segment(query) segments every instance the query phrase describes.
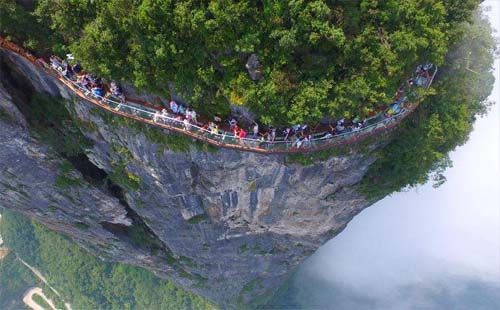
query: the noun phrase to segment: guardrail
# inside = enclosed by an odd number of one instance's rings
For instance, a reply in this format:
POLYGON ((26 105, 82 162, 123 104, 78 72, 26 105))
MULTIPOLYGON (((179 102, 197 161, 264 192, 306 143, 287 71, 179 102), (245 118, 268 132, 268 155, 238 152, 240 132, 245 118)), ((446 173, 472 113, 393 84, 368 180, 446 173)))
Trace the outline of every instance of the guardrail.
MULTIPOLYGON (((231 133, 225 132, 213 133, 209 130, 194 124, 186 124, 171 114, 163 115, 158 115, 159 110, 148 106, 129 101, 122 102, 105 97, 95 95, 89 90, 81 86, 75 81, 63 75, 49 66, 46 62, 38 59, 15 44, 0 37, 0 46, 18 54, 24 57, 71 89, 77 96, 111 113, 139 121, 143 123, 162 128, 191 137, 218 147, 268 154, 279 153, 308 153, 331 148, 337 146, 357 142, 377 133, 394 127, 418 106, 419 102, 413 103, 406 102, 406 106, 396 115, 386 117, 382 114, 376 115, 375 119, 380 119, 372 124, 358 129, 330 136, 326 132, 324 137, 314 138, 309 141, 303 141, 299 144, 294 141, 286 141, 279 137, 274 141, 236 137, 231 133)), ((429 87, 432 83, 437 72, 436 67, 431 77, 424 86, 429 87)))

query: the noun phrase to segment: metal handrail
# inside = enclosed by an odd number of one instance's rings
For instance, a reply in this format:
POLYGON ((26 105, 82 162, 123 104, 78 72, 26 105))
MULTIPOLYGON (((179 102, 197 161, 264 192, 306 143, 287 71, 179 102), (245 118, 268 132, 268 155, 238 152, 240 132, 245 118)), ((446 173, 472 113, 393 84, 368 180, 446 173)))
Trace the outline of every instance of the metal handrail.
MULTIPOLYGON (((226 132, 214 133, 195 124, 190 123, 186 126, 183 121, 176 119, 172 114, 158 115, 159 110, 144 106, 138 108, 135 103, 116 101, 104 96, 95 95, 89 90, 51 67, 44 61, 37 60, 16 45, 0 37, 0 45, 14 52, 23 56, 68 86, 78 96, 112 113, 130 118, 155 126, 171 130, 211 144, 216 146, 261 153, 301 153, 312 152, 359 141, 376 132, 394 127, 417 107, 419 102, 411 103, 409 108, 402 107, 401 112, 364 127, 328 137, 326 132, 314 135, 326 134, 325 136, 302 142, 299 148, 296 141, 278 140, 273 141, 249 138, 240 138, 226 132)), ((434 66, 434 74, 424 87, 430 87, 437 72, 437 67, 434 66)), ((381 113, 371 118, 381 117, 381 113)))

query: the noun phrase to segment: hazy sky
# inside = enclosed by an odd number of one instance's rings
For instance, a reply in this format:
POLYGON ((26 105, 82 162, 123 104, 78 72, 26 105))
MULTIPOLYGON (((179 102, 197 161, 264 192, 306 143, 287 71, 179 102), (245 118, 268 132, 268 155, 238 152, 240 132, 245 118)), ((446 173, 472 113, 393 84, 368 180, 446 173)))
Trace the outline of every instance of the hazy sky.
MULTIPOLYGON (((468 142, 450 155, 455 165, 445 173, 448 181, 437 190, 428 184, 406 192, 394 194, 364 211, 351 222, 343 233, 323 247, 302 266, 291 288, 296 304, 303 308, 362 309, 500 309, 500 116, 499 112, 500 90, 500 61, 495 62, 495 88, 489 100, 496 102, 487 117, 478 119, 468 142)), ((488 13, 494 28, 500 31, 500 1, 486 1, 483 5, 493 8, 488 13)))

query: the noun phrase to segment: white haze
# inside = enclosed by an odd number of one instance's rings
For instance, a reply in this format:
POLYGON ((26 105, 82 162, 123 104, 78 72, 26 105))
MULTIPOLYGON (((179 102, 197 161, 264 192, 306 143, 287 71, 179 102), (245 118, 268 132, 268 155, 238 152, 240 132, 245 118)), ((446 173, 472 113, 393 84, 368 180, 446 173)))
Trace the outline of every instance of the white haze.
MULTIPOLYGON (((324 246, 302 266, 290 289, 293 308, 320 309, 500 309, 500 117, 499 113, 500 83, 500 63, 497 59, 495 63, 495 88, 489 99, 496 102, 486 117, 478 119, 468 142, 451 154, 454 166, 445 173, 448 181, 436 190, 429 184, 410 191, 394 194, 364 211, 349 224, 345 231, 324 246)), ((500 1, 486 1, 482 6, 492 7, 487 13, 494 28, 500 31, 500 1)))

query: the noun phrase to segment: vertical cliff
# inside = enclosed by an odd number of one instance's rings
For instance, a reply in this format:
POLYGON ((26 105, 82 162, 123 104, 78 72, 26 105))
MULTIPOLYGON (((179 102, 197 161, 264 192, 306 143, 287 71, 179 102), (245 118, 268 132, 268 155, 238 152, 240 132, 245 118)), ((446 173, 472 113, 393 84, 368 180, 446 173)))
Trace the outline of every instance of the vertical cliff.
POLYGON ((239 302, 257 301, 279 286, 296 266, 325 242, 342 230, 353 216, 370 204, 354 190, 373 160, 369 152, 348 151, 307 167, 291 163, 282 155, 263 155, 213 148, 103 112, 90 103, 75 98, 59 83, 14 54, 0 49, 0 202, 4 207, 25 213, 53 229, 65 233, 95 255, 147 268, 162 276, 170 277, 183 286, 222 305, 233 305, 239 302), (85 157, 66 158, 34 138, 26 108, 38 92, 46 93, 54 98, 65 98, 64 105, 77 126, 76 130, 92 143, 85 145, 85 157))

